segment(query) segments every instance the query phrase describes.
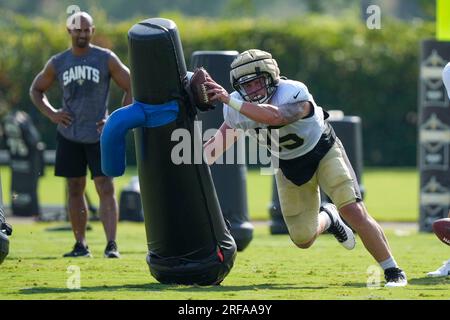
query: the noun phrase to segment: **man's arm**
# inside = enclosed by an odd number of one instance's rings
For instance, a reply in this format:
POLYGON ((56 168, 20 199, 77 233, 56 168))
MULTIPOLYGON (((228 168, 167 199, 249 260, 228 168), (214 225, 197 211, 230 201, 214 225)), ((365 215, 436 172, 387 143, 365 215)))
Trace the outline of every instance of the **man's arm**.
MULTIPOLYGON (((111 52, 110 57, 108 61, 108 65, 111 76, 117 85, 124 91, 124 95, 122 101, 122 106, 130 105, 132 102, 131 85, 130 72, 128 68, 122 63, 115 53, 111 52)), ((98 132, 101 133, 106 122, 106 119, 102 119, 96 123, 98 132)))
POLYGON ((42 71, 37 75, 33 81, 29 91, 31 100, 34 104, 40 111, 43 114, 48 118, 55 124, 60 124, 66 127, 70 125, 72 121, 72 118, 70 114, 64 111, 54 108, 50 103, 45 93, 51 86, 55 80, 56 74, 54 67, 50 59, 42 71))
MULTIPOLYGON (((268 104, 256 104, 244 101, 238 111, 247 117, 257 122, 267 124, 271 126, 283 126, 294 122, 308 115, 313 107, 309 101, 300 101, 297 103, 287 104, 280 108, 276 106, 268 104)), ((207 93, 213 93, 214 95, 211 100, 217 100, 230 106, 230 96, 226 90, 216 83, 212 81, 209 81, 204 84, 211 88, 207 93)))
POLYGON ((214 163, 217 159, 221 157, 223 153, 231 147, 238 139, 241 136, 234 134, 234 129, 230 127, 224 122, 212 138, 210 139, 204 144, 205 156, 207 164, 210 165, 214 163))
POLYGON ((109 70, 113 79, 118 86, 124 91, 124 95, 122 101, 122 105, 125 106, 131 104, 132 102, 131 86, 130 73, 129 69, 125 66, 117 56, 117 55, 112 52, 108 61, 109 70))

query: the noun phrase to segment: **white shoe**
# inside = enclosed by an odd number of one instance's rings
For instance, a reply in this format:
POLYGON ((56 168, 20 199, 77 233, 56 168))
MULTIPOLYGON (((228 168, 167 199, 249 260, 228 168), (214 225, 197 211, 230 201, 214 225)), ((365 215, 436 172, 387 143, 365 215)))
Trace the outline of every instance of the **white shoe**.
POLYGON ((436 271, 430 272, 427 275, 430 277, 441 277, 450 276, 450 258, 448 261, 444 261, 442 266, 438 269, 436 271))
POLYGON ((320 210, 327 213, 331 220, 330 227, 326 230, 330 233, 333 234, 338 241, 343 246, 347 249, 351 250, 355 247, 356 243, 355 237, 353 232, 344 222, 341 218, 337 209, 335 205, 331 203, 326 203, 320 210))
POLYGON ((384 271, 385 275, 386 282, 385 287, 391 288, 396 287, 403 287, 407 285, 408 284, 406 275, 404 271, 398 268, 389 268, 384 271))

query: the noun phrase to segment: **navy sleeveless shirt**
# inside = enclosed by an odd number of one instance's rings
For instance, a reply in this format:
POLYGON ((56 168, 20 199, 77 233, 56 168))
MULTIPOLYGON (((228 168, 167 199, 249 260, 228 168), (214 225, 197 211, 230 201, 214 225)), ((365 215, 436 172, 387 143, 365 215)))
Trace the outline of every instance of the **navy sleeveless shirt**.
POLYGON ((91 45, 90 50, 85 55, 79 56, 75 56, 70 49, 53 56, 51 61, 56 71, 58 81, 63 91, 62 109, 71 114, 73 119, 72 124, 66 128, 62 125, 58 125, 57 129, 60 134, 67 139, 77 142, 86 143, 95 143, 99 141, 101 135, 97 131, 96 123, 101 120, 106 118, 107 114, 107 108, 110 80, 111 77, 108 66, 108 61, 110 57, 111 51, 103 48, 91 45))

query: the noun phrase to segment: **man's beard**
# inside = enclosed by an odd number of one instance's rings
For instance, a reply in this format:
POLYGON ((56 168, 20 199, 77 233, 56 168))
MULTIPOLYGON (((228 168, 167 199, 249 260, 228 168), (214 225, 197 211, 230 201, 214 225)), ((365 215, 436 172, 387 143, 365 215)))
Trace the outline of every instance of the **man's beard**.
POLYGON ((84 48, 88 46, 89 42, 87 39, 78 39, 76 42, 77 47, 82 48, 84 48))

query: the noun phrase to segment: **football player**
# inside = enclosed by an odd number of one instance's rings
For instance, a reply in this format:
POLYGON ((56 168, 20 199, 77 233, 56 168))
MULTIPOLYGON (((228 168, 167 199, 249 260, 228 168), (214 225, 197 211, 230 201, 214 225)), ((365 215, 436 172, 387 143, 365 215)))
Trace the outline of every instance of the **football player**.
MULTIPOLYGON (((446 261, 445 261, 441 267, 434 271, 428 273, 428 276, 433 277, 438 277, 449 276, 450 274, 450 259, 446 261)), ((445 88, 446 88, 449 98, 450 100, 450 63, 448 63, 444 69, 443 71, 443 75, 442 75, 445 88)), ((450 213, 449 211, 448 217, 450 218, 450 213)))
POLYGON ((305 84, 301 82, 281 78, 277 63, 268 52, 252 49, 239 54, 231 64, 230 80, 235 91, 230 94, 221 86, 212 80, 205 82, 212 101, 218 101, 223 103, 224 122, 215 135, 204 144, 207 163, 213 163, 237 140, 224 138, 229 130, 242 129, 248 131, 264 129, 277 129, 279 150, 271 154, 279 160, 279 169, 276 174, 276 181, 282 212, 292 240, 299 248, 308 249, 320 234, 326 231, 333 234, 339 243, 351 251, 355 246, 355 237, 352 230, 341 219, 340 214, 359 235, 366 248, 384 270, 387 287, 399 287, 408 285, 404 270, 400 269, 392 254, 387 240, 381 227, 368 213, 362 200, 356 177, 340 141, 327 120, 328 114, 317 105, 305 84), (319 186, 329 196, 334 204, 329 203, 320 208, 320 199, 319 186), (207 156, 207 149, 214 150, 207 156))

